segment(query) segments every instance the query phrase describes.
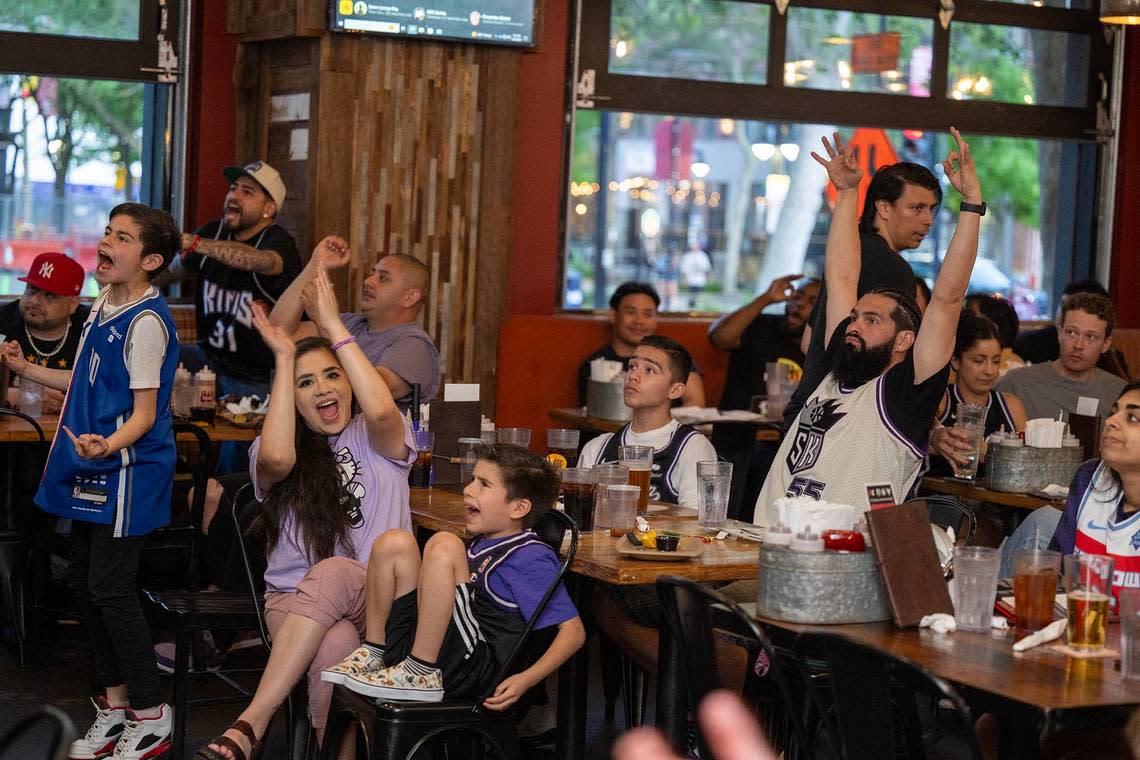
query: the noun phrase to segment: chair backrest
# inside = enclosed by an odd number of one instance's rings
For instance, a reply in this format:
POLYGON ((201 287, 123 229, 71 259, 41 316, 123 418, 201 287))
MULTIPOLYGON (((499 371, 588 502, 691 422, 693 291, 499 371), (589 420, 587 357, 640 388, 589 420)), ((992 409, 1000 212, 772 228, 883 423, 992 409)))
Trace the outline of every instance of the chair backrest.
POLYGON ((69 717, 55 706, 46 705, 38 710, 20 719, 0 737, 0 758, 17 757, 9 752, 18 750, 20 760, 28 760, 36 756, 51 760, 64 760, 68 757, 70 746, 75 738, 75 728, 69 717), (27 754, 33 748, 43 753, 35 756, 27 754), (47 728, 46 737, 43 731, 36 730, 43 726, 47 728))
POLYGON ((234 524, 235 542, 240 552, 247 588, 257 615, 259 631, 263 644, 269 649, 270 639, 264 620, 263 598, 264 590, 264 561, 255 561, 253 554, 256 549, 248 533, 252 520, 248 519, 250 513, 242 508, 246 505, 246 500, 253 495, 252 482, 242 485, 234 494, 231 514, 234 524))
POLYGON ((193 497, 190 504, 190 522, 192 529, 189 541, 189 579, 188 590, 195 591, 199 589, 199 565, 200 537, 203 533, 204 508, 212 458, 212 444, 207 433, 197 425, 176 422, 172 428, 176 439, 180 435, 189 435, 194 438, 197 448, 197 462, 192 471, 193 497))
MULTIPOLYGON (((36 462, 22 462, 20 466, 38 468, 42 471, 48 451, 48 443, 42 427, 36 419, 20 411, 0 406, 0 415, 7 415, 21 420, 31 426, 38 438, 36 445, 40 448, 41 458, 36 462)), ((0 517, 0 530, 14 530, 22 527, 17 511, 11 511, 0 517)), ((1 390, 5 386, 0 385, 1 390)), ((1 404, 4 399, 0 399, 1 404)))
MULTIPOLYGON (((678 644, 685 664, 685 680, 690 704, 694 709, 709 692, 724 687, 727 679, 719 671, 713 631, 720 630, 754 643, 749 649, 749 669, 761 651, 767 659, 769 668, 766 676, 773 679, 779 699, 783 702, 793 743, 807 751, 807 735, 801 719, 803 705, 780 665, 775 648, 761 626, 734 601, 702 584, 677 576, 662 576, 657 579, 656 587, 665 622, 678 644)), ((713 757, 704 743, 703 735, 697 735, 701 746, 701 757, 713 757)))
POLYGON ((46 447, 47 443, 45 434, 43 428, 36 419, 20 411, 0 406, 0 414, 15 417, 24 421, 30 425, 36 433, 38 437, 38 444, 42 447, 46 447))
POLYGON ((569 545, 555 577, 549 585, 531 617, 519 637, 510 655, 501 666, 488 693, 493 693, 494 688, 513 672, 528 643, 533 629, 549 602, 557 590, 572 563, 577 550, 579 539, 579 529, 574 520, 561 511, 550 509, 539 520, 533 529, 540 539, 554 550, 557 556, 560 552, 567 532, 571 533, 569 545))
POLYGON ((947 682, 914 662, 834 634, 814 631, 799 634, 795 649, 800 663, 819 658, 826 662, 831 678, 834 712, 820 699, 819 686, 811 690, 821 714, 844 758, 895 757, 895 735, 893 722, 885 724, 892 730, 882 730, 885 716, 892 716, 891 689, 930 694, 937 700, 949 700, 958 719, 972 758, 979 760, 982 756, 973 727, 973 718, 963 699, 947 682))
POLYGON ((944 529, 953 528, 955 536, 955 545, 960 546, 971 545, 974 536, 977 528, 977 519, 975 513, 957 499, 951 496, 935 495, 928 495, 920 498, 911 500, 925 503, 931 523, 944 529))

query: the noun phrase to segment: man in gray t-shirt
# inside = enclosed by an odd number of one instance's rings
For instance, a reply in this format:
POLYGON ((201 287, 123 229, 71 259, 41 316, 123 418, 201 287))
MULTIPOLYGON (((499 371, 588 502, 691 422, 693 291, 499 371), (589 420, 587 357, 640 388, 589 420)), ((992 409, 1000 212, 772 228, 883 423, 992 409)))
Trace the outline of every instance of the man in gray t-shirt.
POLYGON ((1012 370, 997 385, 997 390, 1014 394, 1023 402, 1029 419, 1056 418, 1059 413, 1090 413, 1105 418, 1125 384, 1125 380, 1095 367, 1101 355, 1111 347, 1111 335, 1115 319, 1114 306, 1107 297, 1089 293, 1079 293, 1066 298, 1058 324, 1059 358, 1050 362, 1012 370), (1090 401, 1080 402, 1081 398, 1095 400, 1095 409, 1090 401))
MULTIPOLYGON (((440 386, 439 354, 429 335, 418 326, 417 321, 427 297, 430 275, 426 266, 414 257, 398 254, 381 257, 364 281, 360 313, 348 313, 340 315, 346 326, 385 381, 402 410, 410 404, 413 384, 421 385, 421 400, 425 402, 437 396, 440 386)), ((327 236, 316 246, 308 264, 280 298, 270 314, 271 321, 293 332, 295 339, 317 334, 313 322, 300 322, 303 310, 300 294, 322 265, 330 270, 346 265, 351 257, 346 241, 336 236, 327 236)))

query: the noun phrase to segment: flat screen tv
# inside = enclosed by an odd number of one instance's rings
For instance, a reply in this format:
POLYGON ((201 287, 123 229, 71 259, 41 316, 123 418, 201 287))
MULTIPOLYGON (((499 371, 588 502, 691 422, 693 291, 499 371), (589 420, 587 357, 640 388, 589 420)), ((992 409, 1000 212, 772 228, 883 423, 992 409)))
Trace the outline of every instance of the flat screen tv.
POLYGON ((410 2, 370 2, 366 0, 331 0, 331 27, 336 31, 526 47, 534 47, 536 0, 414 0, 410 2))

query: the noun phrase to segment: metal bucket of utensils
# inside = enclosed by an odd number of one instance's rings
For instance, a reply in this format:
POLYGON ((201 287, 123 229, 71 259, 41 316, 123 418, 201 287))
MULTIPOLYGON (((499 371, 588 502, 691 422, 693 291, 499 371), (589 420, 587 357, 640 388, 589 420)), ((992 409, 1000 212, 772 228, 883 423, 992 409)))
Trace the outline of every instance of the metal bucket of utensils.
POLYGON ((625 404, 623 394, 624 384, 616 382, 603 382, 590 379, 588 383, 587 394, 587 416, 595 418, 616 421, 628 421, 632 419, 632 410, 625 404))
POLYGON ((1079 447, 1043 448, 1032 446, 1016 446, 994 445, 989 447, 987 461, 988 487, 995 491, 1024 493, 1038 491, 1051 484, 1067 486, 1082 462, 1083 450, 1079 447))

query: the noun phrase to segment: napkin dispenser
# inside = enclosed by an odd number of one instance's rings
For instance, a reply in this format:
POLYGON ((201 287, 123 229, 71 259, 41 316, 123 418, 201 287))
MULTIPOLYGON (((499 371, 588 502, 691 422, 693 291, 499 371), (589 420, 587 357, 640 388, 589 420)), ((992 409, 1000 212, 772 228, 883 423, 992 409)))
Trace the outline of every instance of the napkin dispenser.
POLYGON ((1043 448, 1028 446, 997 445, 989 447, 987 459, 988 487, 995 491, 1024 493, 1038 491, 1053 483, 1061 485, 1069 484, 1083 460, 1083 449, 1079 447, 1043 448))
POLYGON ((803 553, 780 547, 761 545, 759 555, 757 613, 762 617, 791 622, 817 624, 850 624, 890 620, 892 616, 883 582, 871 551, 844 553, 826 551, 822 553, 803 553))
POLYGON ((619 382, 604 382, 591 379, 588 383, 587 392, 587 416, 612 421, 628 421, 632 419, 632 410, 625 404, 623 394, 624 384, 619 382))

